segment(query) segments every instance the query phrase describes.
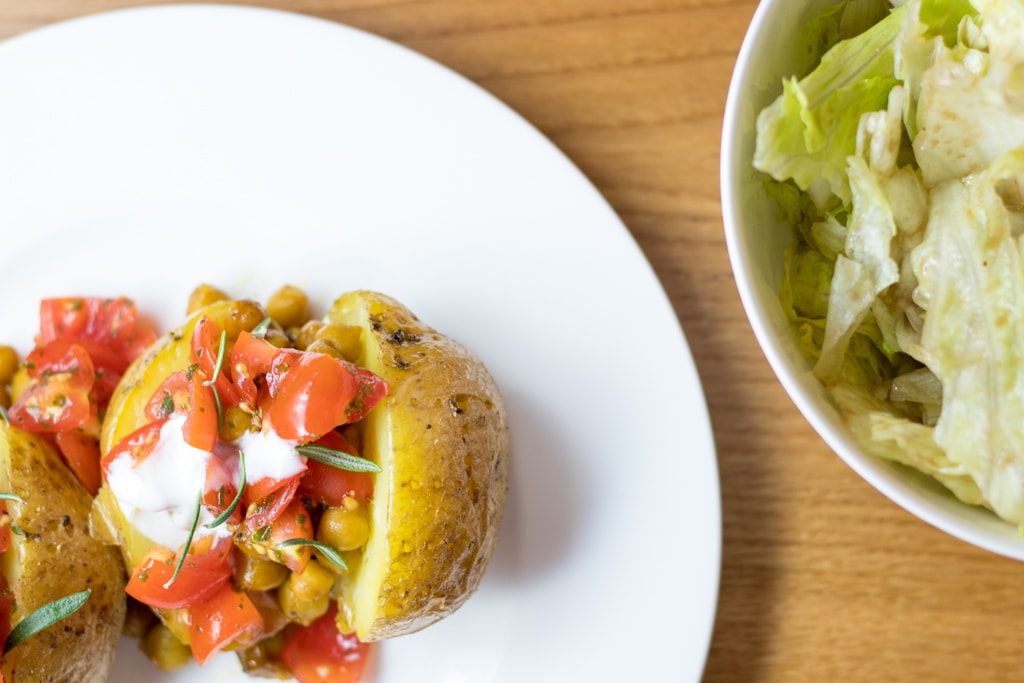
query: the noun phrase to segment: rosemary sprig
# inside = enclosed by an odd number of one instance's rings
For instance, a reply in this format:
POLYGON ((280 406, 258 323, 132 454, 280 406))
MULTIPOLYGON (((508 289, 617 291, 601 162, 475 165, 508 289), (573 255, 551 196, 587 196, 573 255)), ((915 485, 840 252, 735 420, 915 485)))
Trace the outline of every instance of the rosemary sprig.
POLYGON ((261 338, 265 338, 271 324, 272 319, 268 317, 260 322, 251 332, 254 337, 261 338))
POLYGON ((247 480, 244 451, 239 450, 240 470, 240 482, 235 497, 226 509, 215 519, 206 525, 207 528, 214 528, 226 522, 230 517, 241 501, 243 492, 246 486, 247 480))
POLYGON ((191 527, 183 547, 180 553, 173 573, 170 579, 163 585, 164 589, 169 589, 172 584, 176 581, 190 548, 198 525, 201 510, 202 496, 203 492, 201 488, 197 495, 191 527))
POLYGON ((382 471, 378 465, 370 460, 341 451, 317 445, 301 445, 296 447, 296 451, 300 454, 322 463, 339 469, 356 472, 371 472, 378 473, 382 471))
POLYGON ((226 330, 222 330, 219 341, 218 353, 214 368, 212 377, 203 383, 207 386, 213 386, 217 379, 221 371, 224 359, 226 348, 226 330))
POLYGON ((215 384, 221 372, 225 356, 227 340, 226 335, 226 330, 222 330, 220 335, 218 353, 214 368, 212 377, 202 382, 206 386, 211 387, 214 395, 218 424, 218 431, 224 428, 224 413, 222 401, 218 389, 215 384))
POLYGON ((5 422, 7 426, 10 426, 10 421, 9 416, 6 409, 0 404, 0 418, 5 422))
POLYGON ((282 549, 290 547, 305 546, 312 547, 329 560, 344 570, 348 569, 347 564, 338 552, 332 547, 326 544, 312 539, 298 538, 291 538, 276 545, 277 549, 282 549))
POLYGON ((69 616, 83 606, 91 595, 91 590, 85 590, 48 603, 27 616, 12 629, 7 638, 3 650, 4 654, 37 633, 69 616))
POLYGON ((13 493, 0 492, 0 500, 5 501, 13 501, 15 502, 24 503, 24 500, 20 498, 20 497, 13 493))

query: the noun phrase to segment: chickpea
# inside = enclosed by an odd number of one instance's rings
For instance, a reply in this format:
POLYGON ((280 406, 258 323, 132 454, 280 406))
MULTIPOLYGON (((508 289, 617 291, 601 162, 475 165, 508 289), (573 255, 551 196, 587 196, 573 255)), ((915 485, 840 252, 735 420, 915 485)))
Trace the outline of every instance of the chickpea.
POLYGON ((294 335, 295 347, 301 350, 306 350, 317 338, 317 334, 321 328, 325 327, 326 323, 314 319, 308 321, 299 328, 294 335))
POLYGON ((200 309, 213 303, 220 301, 226 300, 230 297, 221 290, 208 284, 204 283, 195 288, 190 295, 188 303, 187 314, 190 315, 200 309))
POLYGON ((317 540, 330 546, 339 551, 355 550, 363 547, 367 542, 369 535, 369 525, 366 505, 360 505, 352 498, 346 498, 347 507, 330 508, 324 512, 319 523, 316 534, 317 540))
POLYGON ((248 413, 239 406, 233 406, 224 411, 223 420, 223 424, 220 430, 220 436, 223 441, 234 441, 242 437, 252 427, 253 421, 252 415, 248 413))
POLYGON ((267 302, 267 310, 273 319, 286 329, 303 325, 309 318, 309 304, 308 297, 304 291, 291 285, 285 285, 271 295, 267 302))
POLYGON ((188 646, 181 642, 166 625, 159 623, 150 629, 140 644, 140 648, 161 670, 168 671, 177 669, 188 663, 191 659, 191 652, 188 646))
POLYGON ((10 385, 10 400, 16 402, 29 388, 32 382, 28 374, 27 368, 21 365, 17 370, 11 380, 10 385))
POLYGON ((263 591, 278 588, 288 578, 289 570, 283 565, 268 559, 256 558, 244 553, 236 553, 236 579, 240 587, 249 590, 263 591))
POLYGON ((351 362, 358 362, 362 350, 361 329, 356 326, 329 324, 324 324, 315 334, 316 340, 325 342, 339 351, 342 358, 351 362))
POLYGON ((333 586, 334 574, 322 566, 314 559, 310 559, 302 573, 292 573, 278 590, 278 601, 283 612, 292 620, 302 624, 308 624, 324 614, 330 606, 330 591, 333 586))
POLYGON ((19 361, 17 353, 13 347, 4 345, 0 345, 0 384, 5 384, 10 383, 18 369, 19 361))

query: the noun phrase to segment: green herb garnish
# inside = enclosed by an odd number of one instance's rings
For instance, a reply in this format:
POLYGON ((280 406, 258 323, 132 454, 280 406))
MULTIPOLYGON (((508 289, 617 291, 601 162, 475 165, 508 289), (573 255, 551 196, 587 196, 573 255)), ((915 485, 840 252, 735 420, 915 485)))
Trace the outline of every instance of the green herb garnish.
POLYGON ((30 637, 67 617, 82 607, 91 595, 91 590, 86 590, 59 599, 44 605, 27 616, 12 629, 6 640, 3 652, 6 653, 30 637))
POLYGON ((8 426, 10 426, 10 421, 9 416, 5 408, 0 404, 0 416, 6 424, 8 426))
POLYGON ((308 546, 313 548, 329 560, 341 568, 347 570, 348 566, 342 557, 333 547, 318 541, 312 539, 298 538, 292 538, 281 542, 275 547, 278 549, 301 546, 308 546))
POLYGON ((300 454, 322 463, 339 469, 356 472, 371 472, 378 473, 382 471, 377 464, 367 459, 341 451, 321 446, 311 445, 296 446, 296 451, 300 454))
POLYGON ((7 501, 13 501, 21 503, 25 502, 17 495, 12 493, 0 492, 0 500, 7 501))
POLYGON ((172 584, 176 581, 188 553, 197 528, 201 511, 201 507, 203 491, 201 489, 197 495, 191 527, 183 547, 180 553, 172 577, 162 586, 168 590, 172 584))
POLYGON ((224 359, 226 347, 226 331, 222 330, 220 337, 217 357, 213 372, 213 377, 203 382, 207 386, 213 386, 220 374, 224 359))
POLYGON ((237 492, 234 498, 228 507, 216 518, 205 526, 208 528, 214 528, 226 522, 240 503, 246 484, 246 469, 244 456, 244 452, 239 450, 240 470, 240 480, 237 492))
POLYGON ((254 337, 261 338, 265 338, 272 321, 271 317, 267 317, 258 324, 251 332, 254 337))

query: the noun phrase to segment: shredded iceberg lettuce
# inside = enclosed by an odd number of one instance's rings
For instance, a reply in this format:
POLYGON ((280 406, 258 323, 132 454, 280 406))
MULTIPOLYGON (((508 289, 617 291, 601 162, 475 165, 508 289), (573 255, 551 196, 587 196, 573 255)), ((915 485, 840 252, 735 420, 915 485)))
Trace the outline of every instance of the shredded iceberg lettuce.
POLYGON ((780 299, 816 375, 831 392, 867 452, 916 468, 940 482, 962 501, 990 508, 1003 519, 1024 528, 1024 118, 1024 3, 1019 0, 896 0, 879 16, 879 0, 849 0, 823 16, 836 27, 826 34, 838 40, 805 77, 784 79, 782 95, 759 115, 754 166, 767 175, 766 186, 794 227, 795 243, 788 253, 780 299))

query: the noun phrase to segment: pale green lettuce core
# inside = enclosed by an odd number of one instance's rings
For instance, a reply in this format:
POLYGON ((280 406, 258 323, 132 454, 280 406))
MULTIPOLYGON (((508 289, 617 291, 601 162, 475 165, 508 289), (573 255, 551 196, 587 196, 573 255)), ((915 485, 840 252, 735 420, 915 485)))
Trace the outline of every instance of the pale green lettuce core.
POLYGON ((903 0, 879 14, 879 0, 850 0, 818 19, 822 42, 836 42, 808 75, 783 81, 781 96, 758 117, 754 166, 767 175, 766 186, 794 228, 795 242, 788 251, 780 299, 816 375, 828 388, 867 452, 926 472, 966 503, 987 506, 1004 519, 1024 528, 1024 255, 1020 254, 1024 225, 1024 3, 1020 0, 903 0), (874 24, 850 38, 850 27, 872 23, 864 17, 877 17, 874 24))

